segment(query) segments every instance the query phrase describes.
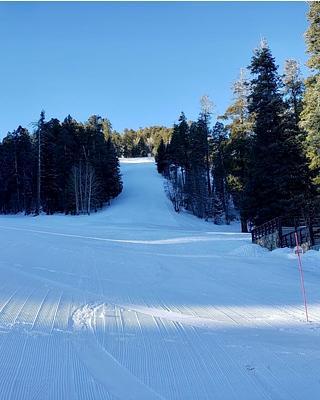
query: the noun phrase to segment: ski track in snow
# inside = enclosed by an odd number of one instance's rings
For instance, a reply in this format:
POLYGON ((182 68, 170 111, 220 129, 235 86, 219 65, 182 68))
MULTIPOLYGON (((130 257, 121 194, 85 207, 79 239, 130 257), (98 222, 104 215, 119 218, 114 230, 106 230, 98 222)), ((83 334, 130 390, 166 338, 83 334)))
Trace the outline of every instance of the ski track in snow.
POLYGON ((164 193, 162 179, 157 173, 152 160, 124 160, 121 165, 125 190, 107 209, 89 217, 43 216, 38 217, 0 216, 1 253, 0 260, 0 382, 0 399, 53 400, 61 399, 142 400, 174 399, 191 400, 289 400, 317 399, 320 388, 319 372, 320 368, 320 260, 317 253, 304 258, 305 277, 311 323, 306 323, 300 291, 296 260, 289 253, 281 252, 272 254, 250 244, 250 235, 237 233, 239 226, 215 226, 186 214, 176 214, 164 193))

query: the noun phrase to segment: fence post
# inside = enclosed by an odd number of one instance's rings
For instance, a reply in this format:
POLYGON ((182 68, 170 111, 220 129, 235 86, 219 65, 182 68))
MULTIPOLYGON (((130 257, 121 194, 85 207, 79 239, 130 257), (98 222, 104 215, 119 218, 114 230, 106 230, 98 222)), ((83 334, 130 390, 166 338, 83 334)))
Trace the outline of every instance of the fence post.
POLYGON ((315 244, 314 237, 313 226, 312 219, 309 215, 308 221, 309 229, 310 242, 310 246, 314 246, 315 244))

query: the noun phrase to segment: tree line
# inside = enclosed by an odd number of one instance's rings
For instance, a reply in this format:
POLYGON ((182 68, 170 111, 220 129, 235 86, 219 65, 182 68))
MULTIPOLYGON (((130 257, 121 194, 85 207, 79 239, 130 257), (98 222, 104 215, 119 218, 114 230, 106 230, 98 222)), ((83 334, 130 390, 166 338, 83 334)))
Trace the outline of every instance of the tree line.
POLYGON ((308 16, 310 23, 306 38, 310 58, 308 64, 314 74, 306 80, 302 79, 298 62, 290 59, 286 61, 283 75, 279 74, 275 60, 266 41, 262 40, 259 47, 255 50, 249 66, 249 78, 243 69, 233 88, 233 102, 211 128, 210 123, 211 111, 206 97, 199 117, 196 122, 187 122, 185 115, 181 114, 178 124, 174 125, 172 136, 168 145, 161 141, 156 156, 158 171, 168 177, 167 190, 177 212, 183 207, 199 217, 212 219, 216 223, 229 223, 236 213, 235 209, 239 211, 243 231, 247 231, 248 223, 258 225, 278 216, 292 217, 313 214, 319 206, 320 162, 320 35, 319 28, 320 2, 310 3, 310 8, 308 16))
POLYGON ((227 176, 224 152, 227 132, 225 127, 221 122, 217 122, 212 129, 209 127, 210 113, 209 109, 203 108, 197 121, 187 121, 185 114, 181 113, 178 123, 174 125, 171 140, 167 145, 161 140, 156 157, 158 172, 163 174, 167 178, 166 187, 167 193, 174 205, 175 210, 179 211, 184 208, 200 218, 211 219, 217 224, 228 223, 235 217, 235 208, 231 194, 227 189, 227 176))
POLYGON ((89 214, 101 207, 119 194, 122 189, 122 184, 117 153, 114 145, 108 133, 109 121, 96 115, 91 116, 86 123, 79 123, 69 115, 62 122, 54 118, 46 122, 44 110, 35 126, 34 132, 30 133, 27 129, 20 126, 13 132, 9 132, 0 144, 0 213, 6 214, 23 212, 27 214, 38 214, 42 212, 49 214, 60 212, 68 214, 89 214))
POLYGON ((109 128, 110 132, 109 133, 116 148, 118 156, 128 158, 154 156, 162 138, 165 143, 169 142, 173 129, 162 126, 155 126, 140 128, 138 130, 130 129, 126 129, 121 133, 112 130, 111 124, 109 128))

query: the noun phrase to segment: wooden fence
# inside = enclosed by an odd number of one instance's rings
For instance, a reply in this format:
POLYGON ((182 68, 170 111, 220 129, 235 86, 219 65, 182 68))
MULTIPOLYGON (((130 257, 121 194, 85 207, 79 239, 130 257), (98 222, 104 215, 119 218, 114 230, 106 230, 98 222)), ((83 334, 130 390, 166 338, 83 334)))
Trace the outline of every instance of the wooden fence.
POLYGON ((307 249, 320 244, 320 218, 311 218, 309 217, 304 219, 299 217, 289 218, 285 218, 277 217, 261 225, 256 227, 251 231, 252 239, 252 243, 255 243, 272 250, 276 248, 289 247, 295 247, 296 244, 295 239, 295 232, 298 236, 299 244, 307 249))

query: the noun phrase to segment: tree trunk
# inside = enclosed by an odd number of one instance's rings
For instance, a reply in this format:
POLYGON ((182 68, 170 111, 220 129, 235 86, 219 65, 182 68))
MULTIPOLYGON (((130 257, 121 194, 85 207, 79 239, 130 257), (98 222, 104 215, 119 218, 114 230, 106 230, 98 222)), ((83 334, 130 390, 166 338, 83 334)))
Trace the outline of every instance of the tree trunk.
POLYGON ((74 178, 73 176, 74 182, 74 191, 75 195, 76 211, 77 216, 79 213, 79 206, 78 189, 78 172, 76 167, 73 168, 73 172, 74 178))
POLYGON ((241 223, 241 232, 244 233, 248 233, 247 220, 242 216, 240 217, 241 223))
POLYGON ((83 204, 83 200, 82 183, 82 165, 80 160, 79 169, 79 189, 80 205, 80 210, 82 214, 84 209, 83 204))

